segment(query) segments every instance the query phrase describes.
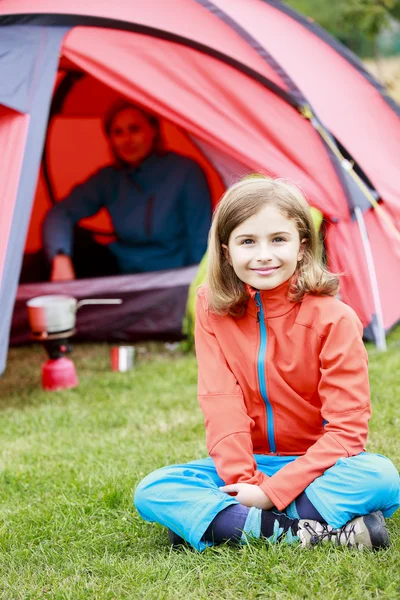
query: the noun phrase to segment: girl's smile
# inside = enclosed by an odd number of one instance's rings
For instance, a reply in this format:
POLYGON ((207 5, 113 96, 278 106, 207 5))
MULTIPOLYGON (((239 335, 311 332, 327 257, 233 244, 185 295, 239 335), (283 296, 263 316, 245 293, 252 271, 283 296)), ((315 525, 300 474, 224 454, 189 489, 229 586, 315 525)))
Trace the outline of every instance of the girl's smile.
POLYGON ((274 273, 275 270, 279 268, 280 267, 271 267, 267 268, 261 268, 251 269, 253 270, 258 274, 262 276, 266 276, 271 274, 274 273))
POLYGON ((223 246, 226 257, 232 266, 238 278, 245 283, 259 290, 273 289, 289 279, 295 273, 298 262, 303 258, 303 249, 295 222, 287 218, 275 207, 266 205, 256 214, 244 221, 232 231, 228 244, 223 246))

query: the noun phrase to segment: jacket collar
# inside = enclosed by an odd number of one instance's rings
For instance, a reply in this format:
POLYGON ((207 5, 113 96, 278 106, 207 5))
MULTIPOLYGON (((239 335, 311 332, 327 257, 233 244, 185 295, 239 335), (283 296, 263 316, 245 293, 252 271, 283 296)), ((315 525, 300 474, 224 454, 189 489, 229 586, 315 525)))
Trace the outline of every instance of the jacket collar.
POLYGON ((288 280, 272 290, 257 290, 246 283, 246 290, 250 297, 248 302, 247 309, 248 313, 253 316, 257 316, 258 310, 259 310, 256 304, 256 295, 258 294, 261 301, 264 312, 266 318, 278 317, 287 313, 293 309, 297 303, 288 298, 288 294, 291 280, 288 280))
POLYGON ((162 155, 152 152, 140 162, 140 164, 136 166, 126 166, 122 168, 123 171, 128 177, 133 178, 138 175, 149 173, 159 164, 161 160, 164 155, 162 155))

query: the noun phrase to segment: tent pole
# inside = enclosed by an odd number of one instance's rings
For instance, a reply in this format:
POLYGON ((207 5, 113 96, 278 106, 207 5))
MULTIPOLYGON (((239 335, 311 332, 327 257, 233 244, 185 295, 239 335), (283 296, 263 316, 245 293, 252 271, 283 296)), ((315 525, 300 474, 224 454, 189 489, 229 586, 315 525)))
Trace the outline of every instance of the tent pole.
POLYGON ((355 207, 354 210, 356 218, 359 228, 363 244, 370 280, 377 321, 376 343, 378 350, 386 352, 387 348, 382 310, 376 273, 371 248, 365 223, 362 211, 359 207, 355 207))

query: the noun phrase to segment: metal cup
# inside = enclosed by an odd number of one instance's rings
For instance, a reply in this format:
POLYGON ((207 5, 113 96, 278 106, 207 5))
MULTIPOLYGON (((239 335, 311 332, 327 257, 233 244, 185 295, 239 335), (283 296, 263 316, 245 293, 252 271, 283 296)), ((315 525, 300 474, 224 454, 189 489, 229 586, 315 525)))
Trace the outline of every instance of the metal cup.
POLYGON ((111 349, 111 367, 113 371, 120 372, 124 372, 128 371, 134 367, 135 348, 132 346, 113 346, 111 349))

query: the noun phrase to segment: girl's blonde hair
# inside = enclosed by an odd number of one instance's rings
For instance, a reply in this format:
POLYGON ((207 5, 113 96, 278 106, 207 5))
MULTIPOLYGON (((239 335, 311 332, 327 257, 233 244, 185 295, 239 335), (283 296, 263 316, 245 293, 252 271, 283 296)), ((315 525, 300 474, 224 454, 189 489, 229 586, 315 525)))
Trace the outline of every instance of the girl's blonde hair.
POLYGON ((228 245, 231 233, 243 222, 268 205, 274 206, 287 218, 295 223, 301 240, 306 240, 303 244, 304 254, 291 280, 288 296, 292 301, 301 301, 306 293, 317 295, 326 295, 333 296, 337 293, 339 285, 338 276, 331 273, 322 265, 320 247, 309 207, 304 196, 298 187, 282 179, 272 179, 262 175, 255 174, 245 177, 227 189, 215 211, 209 237, 209 251, 207 276, 209 309, 218 314, 229 314, 235 316, 242 315, 249 297, 244 283, 238 278, 223 251, 222 244, 228 245))

